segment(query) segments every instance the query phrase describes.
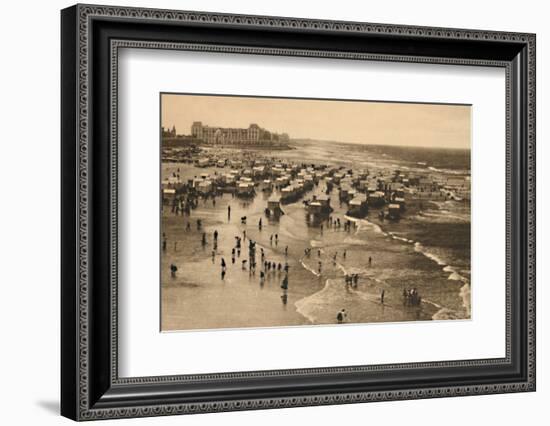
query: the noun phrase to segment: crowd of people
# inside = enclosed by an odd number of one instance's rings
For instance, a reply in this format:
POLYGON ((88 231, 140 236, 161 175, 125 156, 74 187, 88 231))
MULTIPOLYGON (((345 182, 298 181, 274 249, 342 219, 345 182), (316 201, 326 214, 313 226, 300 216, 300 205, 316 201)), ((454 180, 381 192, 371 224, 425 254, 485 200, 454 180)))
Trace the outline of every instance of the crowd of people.
MULTIPOLYGON (((281 254, 285 256, 285 261, 267 259, 266 252, 263 247, 259 247, 255 241, 247 236, 247 216, 241 216, 240 223, 244 228, 241 235, 234 235, 234 243, 231 249, 231 264, 235 265, 239 258, 242 271, 248 271, 249 276, 255 276, 259 269, 259 283, 262 287, 268 278, 278 280, 282 293, 279 298, 283 304, 287 304, 289 296, 289 271, 290 267, 288 262, 289 246, 285 246, 281 254), (248 255, 241 260, 241 252, 248 245, 248 255), (257 260, 259 250, 259 261, 257 260)), ((176 196, 171 202, 171 212, 175 215, 190 216, 191 210, 198 207, 200 195, 192 191, 176 196)), ((357 228, 357 222, 330 215, 319 226, 319 233, 323 236, 324 228, 337 230, 341 228, 348 232, 357 228)), ((218 249, 218 240, 222 237, 216 228, 212 233, 212 247, 211 256, 213 265, 219 257, 221 279, 224 280, 228 272, 228 264, 224 257, 220 257, 218 249)), ((408 306, 420 306, 421 298, 416 288, 403 290, 403 305, 408 306)), ((346 289, 357 289, 360 277, 358 273, 344 273, 344 282, 346 289)), ((208 233, 203 231, 203 224, 201 218, 196 218, 196 228, 201 234, 201 244, 203 248, 209 244, 208 233)), ((333 266, 337 266, 339 257, 345 262, 348 252, 344 249, 341 253, 337 251, 327 256, 331 260, 333 266)), ((323 252, 321 248, 317 248, 317 273, 320 277, 323 273, 323 252)), ((344 308, 336 314, 336 322, 341 323, 347 322, 349 316, 344 308)), ((268 236, 270 247, 278 247, 280 241, 278 233, 273 233, 268 236)), ((179 268, 172 262, 169 267, 171 277, 175 279, 179 268)), ((304 249, 304 257, 311 258, 313 248, 309 247, 304 249)), ((162 250, 167 251, 167 238, 163 232, 162 239, 162 250)), ((231 222, 232 206, 227 205, 227 220, 231 222)), ((257 229, 261 232, 265 226, 260 217, 257 223, 257 229)), ((381 289, 379 301, 384 305, 385 290, 381 289)), ((191 231, 191 221, 187 220, 185 227, 185 231, 191 231)), ((213 207, 216 203, 216 193, 211 196, 213 207)), ((368 256, 368 267, 372 266, 372 257, 368 256)), ((177 242, 174 242, 174 250, 177 246, 177 242)), ((204 197, 206 202, 209 197, 204 197)))
MULTIPOLYGON (((249 271, 249 276, 255 276, 259 268, 259 282, 262 287, 268 277, 282 278, 280 287, 283 291, 281 298, 282 302, 286 304, 288 299, 287 291, 289 287, 289 274, 290 266, 288 261, 276 261, 266 258, 266 253, 263 247, 259 247, 259 263, 258 265, 257 242, 247 237, 246 230, 243 230, 242 236, 237 235, 233 237, 235 242, 231 250, 231 264, 235 264, 241 256, 241 250, 246 240, 248 243, 248 254, 247 258, 241 260, 241 271, 249 271)), ((217 252, 218 231, 214 229, 213 236, 214 249, 212 251, 212 262, 215 263, 217 252)), ((222 281, 225 277, 227 272, 227 264, 224 257, 221 257, 220 263, 222 281)), ((278 243, 278 235, 276 234, 271 236, 270 240, 278 243)), ((288 257, 288 245, 284 250, 285 257, 288 257)), ((206 234, 203 232, 203 245, 206 240, 206 234)))
POLYGON ((422 300, 421 296, 416 288, 406 289, 407 288, 403 289, 403 304, 406 306, 418 306, 421 304, 422 300))

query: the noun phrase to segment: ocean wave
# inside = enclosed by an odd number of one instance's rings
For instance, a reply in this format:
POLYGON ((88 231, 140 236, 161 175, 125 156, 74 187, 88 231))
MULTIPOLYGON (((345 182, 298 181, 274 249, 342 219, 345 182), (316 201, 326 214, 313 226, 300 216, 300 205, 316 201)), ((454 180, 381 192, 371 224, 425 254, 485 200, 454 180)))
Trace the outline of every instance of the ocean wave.
POLYGON ((415 218, 423 218, 421 219, 431 218, 445 222, 459 222, 470 223, 470 215, 468 214, 453 213, 443 210, 438 211, 423 211, 421 215, 415 216, 415 218))
POLYGON ((444 271, 450 274, 448 278, 450 280, 466 282, 469 282, 469 280, 460 274, 453 266, 448 265, 443 268, 443 272, 444 271))
POLYGON ((319 313, 325 310, 331 299, 330 294, 336 291, 332 288, 334 285, 334 281, 329 279, 325 281, 325 286, 318 292, 303 298, 295 302, 296 311, 307 319, 313 323, 317 322, 319 313))
POLYGON ((326 322, 332 322, 333 316, 335 317, 338 311, 349 302, 349 298, 372 302, 376 302, 378 300, 376 296, 352 289, 346 287, 343 280, 327 279, 324 287, 320 291, 296 301, 294 305, 297 312, 313 323, 326 322))
POLYGON ((463 287, 462 286, 459 293, 461 297, 463 302, 463 306, 466 311, 467 317, 468 319, 471 315, 471 287, 469 282, 466 282, 463 287))
POLYGON ((342 265, 343 264, 337 263, 337 267, 345 274, 343 275, 348 275, 355 274, 362 275, 366 274, 369 275, 371 271, 366 270, 368 269, 357 267, 352 266, 347 268, 342 265))
POLYGON ((471 316, 471 294, 470 285, 468 281, 460 288, 459 294, 462 299, 463 305, 464 310, 455 310, 447 308, 442 308, 432 316, 432 320, 452 320, 469 319, 471 316))
POLYGON ((455 200, 448 200, 442 201, 434 200, 430 200, 431 203, 437 205, 440 209, 447 208, 451 208, 455 206, 460 206, 461 204, 455 200))
POLYGON ((396 234, 398 233, 392 232, 388 232, 388 233, 393 239, 401 241, 408 243, 414 243, 414 241, 406 238, 405 237, 401 237, 396 234))
POLYGON ((437 320, 460 319, 470 318, 471 294, 469 280, 458 272, 456 268, 450 265, 440 257, 429 251, 421 244, 417 242, 415 245, 415 251, 419 252, 438 264, 439 266, 443 266, 442 270, 447 273, 449 273, 448 280, 459 281, 463 282, 464 284, 459 291, 459 296, 462 300, 464 311, 459 311, 437 306, 436 307, 440 308, 438 312, 432 316, 432 319, 437 320))
POLYGON ((468 170, 455 170, 451 169, 437 168, 429 165, 428 170, 439 173, 449 174, 456 175, 467 175, 471 172, 468 170))
POLYGON ((312 268, 306 264, 302 259, 300 262, 301 264, 304 268, 305 269, 310 272, 314 275, 318 277, 320 276, 320 274, 312 268))
POLYGON ((429 252, 421 243, 415 241, 414 246, 414 250, 422 254, 439 265, 442 266, 447 266, 447 263, 442 259, 433 253, 429 252))
POLYGON ((441 309, 445 309, 442 306, 430 300, 426 299, 422 299, 422 302, 428 304, 429 304, 441 310, 441 309))
POLYGON ((346 244, 353 245, 366 245, 368 244, 367 241, 359 239, 360 238, 347 237, 342 241, 346 244))
POLYGON ((366 228, 371 229, 376 233, 384 235, 388 235, 380 226, 366 219, 360 219, 345 215, 344 217, 351 222, 353 222, 357 224, 357 229, 356 234, 366 228))

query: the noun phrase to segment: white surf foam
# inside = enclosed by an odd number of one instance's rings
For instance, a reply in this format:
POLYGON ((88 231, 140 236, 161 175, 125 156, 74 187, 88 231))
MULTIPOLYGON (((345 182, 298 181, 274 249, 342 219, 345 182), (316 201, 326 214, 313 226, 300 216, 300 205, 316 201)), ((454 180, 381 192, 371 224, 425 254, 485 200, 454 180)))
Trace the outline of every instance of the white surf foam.
POLYGON ((313 248, 318 248, 323 247, 323 242, 321 241, 315 240, 311 240, 310 242, 310 246, 313 248))
POLYGON ((439 265, 442 266, 446 266, 447 264, 445 261, 433 253, 429 252, 421 243, 415 241, 414 246, 414 250, 417 252, 421 253, 428 258, 435 262, 439 265))
POLYGON ((467 174, 470 172, 466 170, 461 170, 445 169, 437 168, 429 165, 428 170, 435 172, 449 174, 456 175, 460 175, 467 174))
POLYGON ((360 238, 347 237, 342 241, 346 244, 353 245, 366 245, 368 244, 367 241, 359 239, 360 238))
POLYGON ((320 274, 308 265, 302 260, 300 262, 301 264, 304 268, 305 269, 310 272, 314 275, 318 277, 320 276, 320 274))
POLYGON ((465 277, 458 272, 455 267, 448 265, 443 268, 443 271, 447 272, 450 274, 448 278, 450 280, 461 281, 465 283, 469 283, 469 279, 465 277))
POLYGON ((327 279, 323 288, 319 291, 309 296, 307 296, 295 302, 296 311, 307 319, 313 323, 322 322, 324 316, 327 321, 327 311, 333 312, 335 317, 337 312, 346 302, 346 298, 352 297, 356 297, 366 301, 377 302, 376 296, 372 295, 346 287, 343 280, 327 279))
POLYGON ((449 320, 466 319, 471 317, 471 301, 470 286, 469 282, 466 282, 463 287, 461 287, 459 294, 462 299, 463 305, 464 310, 455 310, 447 308, 442 308, 432 316, 432 319, 437 320, 449 320))
POLYGON ((388 232, 388 233, 393 239, 401 241, 408 243, 414 243, 414 241, 406 238, 405 237, 401 237, 397 235, 393 232, 388 232))
POLYGON ((466 282, 460 291, 460 297, 461 295, 463 301, 463 305, 466 311, 468 319, 470 317, 471 313, 471 287, 469 282, 466 282))
POLYGON ((414 247, 416 251, 421 253, 441 266, 443 266, 443 271, 449 273, 448 280, 461 281, 465 284, 459 291, 459 297, 461 297, 464 310, 464 312, 461 312, 447 308, 440 307, 439 311, 431 317, 435 320, 456 319, 470 318, 470 305, 471 301, 470 286, 469 280, 465 277, 458 273, 455 267, 449 265, 442 259, 436 255, 426 250, 420 243, 416 242, 414 247))
POLYGON ((361 219, 355 218, 345 215, 344 217, 348 220, 357 224, 357 229, 356 233, 365 229, 370 229, 376 233, 378 233, 384 235, 388 235, 380 226, 366 219, 361 219))
POLYGON ((422 298, 422 302, 425 303, 429 304, 441 310, 441 309, 445 309, 442 306, 430 300, 422 298))

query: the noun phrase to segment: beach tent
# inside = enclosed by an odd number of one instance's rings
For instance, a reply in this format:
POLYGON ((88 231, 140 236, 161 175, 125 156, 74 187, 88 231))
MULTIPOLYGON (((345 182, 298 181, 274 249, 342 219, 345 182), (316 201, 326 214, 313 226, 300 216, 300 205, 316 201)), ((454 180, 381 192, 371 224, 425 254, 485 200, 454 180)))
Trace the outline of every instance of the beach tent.
POLYGON ((400 217, 401 207, 399 204, 389 204, 388 209, 388 213, 390 218, 392 219, 396 219, 400 217))
POLYGON ((405 199, 400 197, 396 197, 394 200, 394 203, 399 205, 401 210, 404 210, 405 208, 406 202, 405 204, 405 199))
POLYGON ((319 214, 321 213, 323 208, 321 203, 317 201, 313 201, 309 203, 308 208, 308 213, 313 214, 319 214))
POLYGON ((240 182, 237 188, 237 193, 240 195, 250 195, 254 193, 254 184, 249 182, 240 182))
POLYGON ((206 194, 212 191, 212 182, 208 180, 204 180, 206 181, 202 181, 198 186, 198 191, 204 194, 206 194))
POLYGON ((210 160, 207 158, 202 158, 197 161, 197 166, 200 167, 208 167, 210 164, 210 160))

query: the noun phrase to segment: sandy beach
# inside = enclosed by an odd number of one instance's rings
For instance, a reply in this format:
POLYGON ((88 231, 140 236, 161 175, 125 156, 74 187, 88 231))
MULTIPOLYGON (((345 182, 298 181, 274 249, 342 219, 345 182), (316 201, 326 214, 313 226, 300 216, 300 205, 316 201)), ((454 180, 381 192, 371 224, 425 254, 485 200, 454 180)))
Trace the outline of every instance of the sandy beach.
MULTIPOLYGON (((365 218, 359 219, 347 216, 348 206, 340 200, 336 188, 329 193, 332 225, 328 219, 318 222, 309 220, 302 201, 318 190, 317 185, 295 201, 282 206, 285 214, 277 219, 265 217, 264 212, 270 193, 259 191, 251 199, 242 199, 230 193, 199 200, 198 205, 187 214, 174 214, 166 205, 162 214, 162 231, 165 235, 166 247, 161 256, 162 286, 161 318, 163 331, 197 329, 287 326, 337 323, 336 314, 345 308, 347 323, 386 322, 441 319, 463 319, 469 317, 469 203, 423 194, 406 194, 407 212, 399 221, 382 221, 373 208, 365 218), (405 306, 402 291, 415 287, 422 297, 421 306, 405 306), (242 261, 248 259, 248 243, 252 239, 256 244, 257 267, 254 272, 242 261), (280 288, 286 272, 264 267, 264 262, 288 264, 288 291, 280 288), (235 247, 236 237, 242 238, 241 252, 232 263, 232 251, 235 247), (346 286, 344 277, 357 274, 357 286, 346 286), (352 225, 347 229, 333 225, 337 218, 352 225), (170 275, 170 264, 178 267, 175 277, 170 275), (222 277, 222 258, 227 265, 222 277), (214 249, 214 234, 217 230, 218 238, 214 249), (203 232, 206 237, 206 244, 201 243, 203 232), (197 218, 203 225, 197 230, 197 218), (240 223, 245 215, 247 223, 240 223), (263 250, 264 260, 259 259, 263 250), (264 269, 265 279, 260 278, 264 269)), ((395 157, 387 158, 380 153, 357 155, 350 162, 345 145, 331 145, 330 149, 311 143, 277 155, 289 163, 304 158, 337 166, 386 170, 395 166, 409 168, 413 166, 395 157)), ((180 163, 163 163, 163 177, 179 173, 182 181, 206 174, 215 176, 224 169, 180 163)))

